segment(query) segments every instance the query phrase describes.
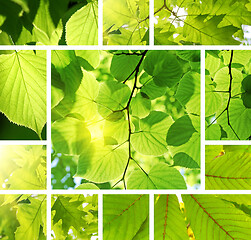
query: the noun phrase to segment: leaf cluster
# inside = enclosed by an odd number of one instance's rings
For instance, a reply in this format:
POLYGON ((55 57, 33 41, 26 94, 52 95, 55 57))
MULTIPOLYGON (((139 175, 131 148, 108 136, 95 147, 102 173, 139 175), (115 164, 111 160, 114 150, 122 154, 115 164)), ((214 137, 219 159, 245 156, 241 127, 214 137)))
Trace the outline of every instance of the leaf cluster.
POLYGON ((154 10, 156 22, 154 36, 156 45, 230 45, 249 44, 248 39, 245 39, 244 34, 243 25, 251 26, 251 8, 250 1, 246 0, 233 0, 229 1, 221 0, 155 0, 155 5, 154 10))
POLYGON ((1 157, 0 164, 0 189, 5 190, 7 189, 12 190, 41 190, 46 189, 46 147, 37 145, 38 146, 20 146, 10 145, 8 146, 0 146, 0 153, 1 157))
POLYGON ((52 198, 52 235, 52 239, 61 239, 59 240, 68 239, 75 239, 86 240, 98 235, 98 195, 86 196, 73 194, 75 195, 53 195, 52 198))
POLYGON ((63 45, 98 45, 98 0, 88 0, 7 0, 0 0, 0 45, 63 45))
POLYGON ((189 195, 182 195, 182 201, 180 204, 176 195, 158 195, 155 199, 154 222, 155 222, 154 231, 155 239, 220 239, 239 239, 248 240, 250 237, 250 226, 251 222, 250 209, 251 199, 250 195, 240 195, 236 194, 230 195, 225 194, 223 195, 202 195, 193 194, 189 195))
MULTIPOLYGON (((251 116, 251 109, 246 105, 251 101, 250 96, 247 91, 243 87, 243 79, 250 75, 251 57, 251 51, 245 50, 217 51, 211 50, 213 51, 206 51, 206 55, 205 66, 206 70, 205 83, 205 105, 206 127, 206 140, 248 140, 251 135, 251 124, 250 120, 251 116), (243 97, 245 95, 245 100, 243 97)), ((251 80, 247 79, 247 83, 251 80)))
POLYGON ((10 195, 0 195, 0 238, 4 240, 10 239, 17 240, 25 239, 30 240, 46 240, 46 196, 42 195, 37 196, 24 194, 20 195, 16 194, 12 194, 10 195))
POLYGON ((200 51, 114 51, 108 52, 102 51, 52 51, 52 119, 53 167, 52 171, 53 177, 52 183, 57 187, 70 187, 75 186, 71 176, 82 178, 80 188, 109 188, 122 187, 132 189, 186 189, 186 184, 179 170, 183 167, 190 169, 191 174, 197 174, 200 163, 200 99, 200 51))

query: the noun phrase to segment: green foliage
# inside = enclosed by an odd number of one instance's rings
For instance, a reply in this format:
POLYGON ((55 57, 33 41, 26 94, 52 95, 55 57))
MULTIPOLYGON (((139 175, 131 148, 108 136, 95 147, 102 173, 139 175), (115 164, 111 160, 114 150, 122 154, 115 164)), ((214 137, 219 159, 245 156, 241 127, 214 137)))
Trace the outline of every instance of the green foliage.
POLYGON ((10 121, 29 128, 36 132, 41 139, 42 130, 46 122, 46 51, 35 51, 29 50, 27 51, 14 51, 13 53, 0 55, 0 76, 1 80, 0 85, 0 111, 5 114, 10 121))
POLYGON ((19 240, 23 239, 32 240, 46 240, 46 196, 42 195, 35 196, 35 195, 17 195, 0 195, 0 239, 8 239, 19 240))
MULTIPOLYGON (((52 57, 52 141, 53 145, 52 164, 52 184, 54 188, 73 188, 81 184, 80 189, 100 188, 105 189, 123 188, 134 189, 185 189, 187 184, 183 176, 198 175, 200 163, 200 141, 199 92, 200 86, 199 51, 88 51, 54 51, 52 57), (185 90, 190 82, 193 88, 189 91, 185 90)), ((196 181, 190 181, 194 187, 198 183, 198 177, 196 181)))
POLYGON ((0 189, 4 190, 8 189, 13 190, 41 190, 46 189, 46 150, 45 146, 10 146, 0 146, 0 154, 1 158, 0 165, 0 189))
POLYGON ((247 39, 245 39, 244 34, 243 25, 251 25, 251 10, 247 0, 235 0, 231 1, 219 0, 159 0, 155 0, 154 13, 156 22, 155 27, 154 37, 156 45, 205 45, 238 45, 242 43, 247 43, 247 39))
POLYGON ((64 0, 0 0, 0 4, 1 8, 0 13, 0 45, 57 45, 61 44, 74 45, 98 45, 98 1, 96 0, 89 1, 89 0, 78 1, 64 0))
POLYGON ((98 195, 86 196, 78 194, 79 195, 53 195, 52 198, 52 235, 52 239, 73 239, 75 238, 83 240, 91 239, 93 236, 97 236, 98 232, 98 195))
POLYGON ((250 230, 251 218, 247 211, 250 207, 250 203, 251 195, 198 195, 194 195, 182 195, 182 202, 179 203, 177 197, 174 195, 158 195, 155 199, 155 217, 154 219, 155 225, 154 229, 155 239, 172 239, 176 240, 181 239, 238 239, 248 240, 250 237, 250 230))
POLYGON ((228 51, 225 50, 221 51, 206 51, 206 60, 205 64, 206 72, 205 100, 206 132, 206 140, 248 140, 251 135, 251 124, 250 120, 251 116, 250 103, 250 97, 248 85, 251 80, 246 76, 250 75, 251 57, 251 51, 241 50, 236 50, 228 51))
POLYGON ((149 44, 149 0, 120 0, 116 1, 110 0, 104 0, 103 7, 103 45, 145 45, 149 44))
POLYGON ((236 190, 246 190, 251 189, 251 175, 249 170, 251 166, 251 146, 230 146, 218 146, 215 150, 215 146, 206 146, 206 154, 205 158, 206 164, 205 177, 205 181, 206 189, 213 190, 211 189, 236 190))
POLYGON ((149 238, 149 195, 126 195, 103 195, 103 240, 113 240, 117 239, 126 240, 137 240, 135 239, 148 240, 149 238))

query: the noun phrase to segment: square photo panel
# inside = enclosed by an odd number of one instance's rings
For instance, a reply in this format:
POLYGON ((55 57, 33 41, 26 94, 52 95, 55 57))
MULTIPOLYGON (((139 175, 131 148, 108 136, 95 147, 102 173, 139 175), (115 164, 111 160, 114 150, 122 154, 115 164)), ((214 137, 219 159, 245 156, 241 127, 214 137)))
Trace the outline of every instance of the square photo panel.
POLYGON ((200 185, 200 51, 165 51, 145 50, 79 51, 61 51, 52 51, 52 176, 52 187, 56 189, 68 189, 72 188, 91 189, 185 189, 189 188, 198 189, 200 185))

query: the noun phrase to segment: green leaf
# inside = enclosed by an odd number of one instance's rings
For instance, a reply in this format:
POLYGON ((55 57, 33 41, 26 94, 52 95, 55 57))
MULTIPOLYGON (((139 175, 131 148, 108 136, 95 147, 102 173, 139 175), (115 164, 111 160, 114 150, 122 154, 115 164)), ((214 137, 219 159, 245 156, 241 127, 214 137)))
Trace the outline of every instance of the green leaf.
POLYGON ((18 239, 26 239, 28 240, 39 239, 39 233, 40 227, 42 224, 42 218, 45 217, 41 215, 44 213, 45 214, 46 212, 42 210, 42 208, 46 208, 46 196, 41 200, 36 199, 32 198, 29 198, 30 204, 24 203, 19 203, 17 213, 17 218, 20 224, 20 225, 15 233, 15 238, 18 239))
POLYGON ((179 156, 174 157, 176 156, 175 155, 179 153, 185 153, 185 155, 187 162, 185 164, 183 160, 182 163, 182 165, 188 164, 189 163, 189 167, 195 167, 194 163, 192 162, 191 161, 190 156, 194 162, 195 161, 200 167, 200 133, 199 135, 200 129, 200 118, 192 115, 190 116, 193 125, 196 130, 196 132, 192 134, 191 138, 184 144, 183 144, 179 146, 174 146, 176 147, 169 146, 169 149, 175 161, 175 157, 176 159, 177 161, 177 157, 179 160, 179 156), (188 155, 190 157, 187 157, 186 155, 188 155), (191 162, 192 165, 190 165, 191 162))
POLYGON ((131 137, 131 143, 134 149, 139 152, 146 155, 154 155, 156 156, 161 155, 166 152, 167 152, 167 147, 166 140, 165 140, 168 128, 171 125, 172 121, 171 119, 166 113, 157 111, 152 111, 146 118, 140 119, 139 125, 139 131, 134 132, 131 137))
POLYGON ((29 12, 28 0, 11 0, 11 1, 16 3, 20 5, 25 12, 29 12))
POLYGON ((177 55, 182 59, 187 61, 196 62, 200 62, 200 51, 198 50, 176 50, 177 55))
POLYGON ((115 111, 122 110, 126 105, 129 99, 130 93, 131 93, 130 89, 127 85, 114 81, 106 81, 101 84, 100 87, 99 93, 97 98, 96 101, 98 104, 98 110, 100 114, 103 118, 106 118, 115 111))
POLYGON ((180 166, 188 168, 199 168, 199 164, 191 157, 186 153, 184 152, 179 152, 173 156, 174 164, 174 166, 180 166))
POLYGON ((240 238, 243 239, 248 240, 250 236, 250 227, 251 221, 249 217, 240 210, 236 208, 233 204, 221 200, 213 195, 182 195, 183 200, 186 208, 188 221, 190 222, 192 228, 196 238, 201 239, 207 239, 208 236, 219 236, 218 240, 219 239, 236 239, 240 238))
POLYGON ((205 78, 205 103, 206 101, 205 108, 205 114, 206 118, 208 116, 214 115, 217 110, 223 103, 223 99, 221 95, 217 92, 215 92, 215 86, 212 84, 214 83, 207 75, 205 78))
POLYGON ((74 95, 77 90, 78 89, 82 79, 83 75, 81 68, 74 52, 75 51, 69 50, 66 51, 62 50, 54 50, 51 55, 52 63, 55 67, 56 69, 59 73, 61 77, 62 82, 65 84, 65 96, 69 96, 73 99, 74 99, 74 95))
POLYGON ((151 103, 150 99, 144 98, 141 93, 140 95, 139 93, 134 97, 132 98, 130 106, 131 108, 131 112, 132 116, 136 116, 140 118, 143 118, 150 114, 151 107, 151 103))
POLYGON ((9 189, 19 189, 42 190, 46 189, 46 182, 39 179, 35 171, 33 172, 27 169, 17 169, 17 170, 13 172, 9 179, 8 184, 10 184, 11 185, 9 189))
MULTIPOLYGON (((234 51, 234 52, 232 60, 232 64, 236 64, 247 65, 251 57, 250 51, 244 50, 243 50, 234 51)), ((225 65, 228 65, 230 61, 231 53, 231 51, 228 51, 224 50, 223 52, 222 50, 222 54, 223 60, 225 65)))
MULTIPOLYGON (((145 227, 148 232, 149 224, 143 224, 147 218, 149 214, 149 199, 148 195, 130 195, 125 194, 121 195, 103 195, 103 240, 117 240, 118 238, 122 240, 133 240, 137 234, 139 230, 141 230, 142 225, 145 225, 145 227)), ((148 240, 150 236, 146 235, 147 236, 141 240, 148 240)))
POLYGON ((0 148, 1 156, 0 169, 1 167, 0 178, 0 184, 4 189, 17 190, 33 190, 31 189, 41 190, 46 189, 46 149, 42 146, 24 146, 14 145, 12 146, 3 146, 0 148))
POLYGON ((83 7, 73 14, 66 24, 66 41, 68 45, 97 45, 98 43, 98 1, 92 1, 83 7))
POLYGON ((108 138, 109 137, 113 139, 117 142, 115 145, 123 143, 126 141, 127 141, 129 133, 128 134, 129 128, 128 130, 129 124, 128 126, 128 121, 123 119, 115 122, 105 121, 104 130, 104 138, 108 138))
POLYGON ((186 229, 186 224, 184 218, 184 216, 182 215, 177 197, 174 195, 160 195, 157 199, 155 203, 154 212, 154 235, 155 239, 165 239, 163 240, 172 239, 189 239, 188 236, 186 229))
POLYGON ((229 146, 225 151, 225 155, 216 155, 206 157, 206 168, 205 173, 206 189, 221 189, 225 190, 228 189, 230 190, 251 189, 251 175, 249 170, 251 166, 251 153, 246 150, 248 147, 247 145, 244 151, 244 149, 238 146, 236 146, 238 150, 232 151, 234 147, 229 146))
POLYGON ((200 113, 200 74, 195 72, 190 71, 184 75, 179 83, 177 91, 175 95, 175 96, 183 106, 185 106, 188 113, 193 113, 199 115, 200 113))
POLYGON ((66 96, 56 107, 52 109, 52 113, 58 114, 59 116, 64 117, 69 114, 71 113, 75 113, 79 114, 84 117, 85 120, 92 120, 95 116, 97 112, 97 106, 95 102, 96 97, 97 98, 99 90, 99 85, 92 73, 86 71, 82 69, 83 79, 82 77, 81 83, 74 96, 74 100, 73 101, 71 96, 66 96))
POLYGON ((140 93, 143 97, 148 98, 152 100, 162 96, 166 93, 166 87, 161 87, 156 85, 152 79, 153 79, 153 77, 149 75, 146 72, 142 74, 140 78, 140 83, 142 83, 143 84, 141 89, 140 92, 140 93))
POLYGON ((135 69, 135 68, 139 62, 141 57, 136 55, 127 55, 123 54, 119 55, 114 54, 113 58, 112 59, 110 70, 112 75, 120 82, 124 81, 130 76, 129 80, 130 79, 134 78, 135 73, 131 75, 131 74, 135 69))
POLYGON ((209 71, 210 75, 211 76, 213 77, 215 73, 216 72, 217 72, 220 67, 221 60, 218 56, 217 53, 215 56, 214 52, 210 51, 206 51, 205 66, 205 68, 209 71))
POLYGON ((221 139, 221 130, 220 125, 216 124, 213 124, 213 125, 206 129, 205 134, 205 139, 208 140, 212 140, 221 139))
POLYGON ((81 177, 90 181, 98 183, 106 182, 117 178, 122 175, 126 165, 128 158, 128 152, 118 146, 108 146, 107 144, 105 147, 103 142, 98 141, 92 143, 87 147, 85 146, 84 150, 79 158, 77 170, 75 177, 81 177))
MULTIPOLYGON (((247 109, 243 104, 242 100, 240 99, 233 99, 230 101, 229 110, 229 121, 233 128, 236 132, 240 139, 245 140, 251 135, 251 121, 250 123, 251 115, 251 109, 247 109)), ((223 128, 227 133, 229 139, 237 139, 231 128, 229 127, 228 122, 227 114, 225 111, 222 116, 217 121, 223 128)), ((217 112, 217 117, 218 115, 222 112, 217 112)))
POLYGON ((145 60, 144 61, 144 69, 149 75, 153 76, 153 79, 156 85, 160 86, 164 86, 171 87, 173 86, 179 81, 182 74, 182 70, 180 65, 175 55, 170 54, 166 51, 150 51, 146 56, 145 60))
POLYGON ((99 189, 95 184, 91 183, 82 183, 84 184, 80 184, 76 189, 99 189))
POLYGON ((0 76, 1 80, 0 85, 0 111, 4 113, 8 118, 11 121, 15 123, 32 129, 40 136, 43 128, 46 122, 46 60, 44 51, 36 51, 36 55, 33 51, 29 50, 27 51, 17 51, 11 54, 0 55, 0 76))
POLYGON ((84 122, 72 117, 66 117, 59 120, 58 120, 52 124, 52 139, 53 147, 55 148, 56 152, 61 153, 72 155, 80 155, 88 145, 90 143, 91 139, 91 135, 87 128, 86 127, 84 122))
MULTIPOLYGON (((92 68, 90 70, 96 69, 99 66, 100 62, 100 50, 75 50, 75 52, 76 56, 81 58, 83 60, 87 62, 92 68)), ((86 64, 84 65, 86 66, 88 65, 86 64)), ((84 66, 82 67, 86 68, 84 66)), ((90 69, 85 69, 88 70, 90 69)))
POLYGON ((176 120, 171 126, 168 131, 166 138, 167 144, 173 146, 178 146, 188 142, 191 137, 196 131, 189 116, 187 115, 184 116, 176 120))
MULTIPOLYGON (((222 68, 215 74, 214 81, 216 84, 215 92, 216 91, 228 91, 230 82, 229 77, 229 71, 228 67, 223 67, 225 68, 222 68)), ((241 71, 240 71, 236 69, 231 69, 232 75, 232 89, 231 93, 234 95, 240 93, 241 91, 241 82, 243 78, 242 75, 241 71)))
POLYGON ((81 201, 72 201, 71 197, 63 196, 58 196, 54 204, 53 205, 51 210, 56 212, 53 218, 53 224, 56 224, 61 218, 62 220, 62 229, 65 235, 68 233, 70 227, 72 226, 77 230, 79 230, 84 225, 84 221, 83 217, 85 216, 85 213, 79 209, 83 202, 81 201))
POLYGON ((223 13, 222 15, 214 16, 208 20, 206 20, 208 16, 207 14, 203 15, 199 15, 189 21, 189 24, 185 24, 184 27, 184 35, 186 36, 185 40, 188 41, 205 45, 234 45, 238 44, 238 41, 234 40, 232 36, 233 36, 234 33, 238 31, 238 28, 230 25, 231 26, 218 27, 218 26, 223 19, 224 17, 223 13))
POLYGON ((159 163, 155 165, 154 165, 147 174, 143 172, 140 170, 136 170, 132 172, 128 179, 127 186, 128 184, 128 189, 186 189, 186 184, 182 176, 178 170, 172 167, 169 167, 167 164, 163 163, 159 163))
POLYGON ((145 1, 139 0, 140 1, 130 0, 115 1, 109 0, 105 0, 103 6, 103 27, 104 31, 103 36, 103 43, 106 45, 144 45, 148 44, 149 40, 149 25, 148 21, 149 15, 149 0, 145 1))

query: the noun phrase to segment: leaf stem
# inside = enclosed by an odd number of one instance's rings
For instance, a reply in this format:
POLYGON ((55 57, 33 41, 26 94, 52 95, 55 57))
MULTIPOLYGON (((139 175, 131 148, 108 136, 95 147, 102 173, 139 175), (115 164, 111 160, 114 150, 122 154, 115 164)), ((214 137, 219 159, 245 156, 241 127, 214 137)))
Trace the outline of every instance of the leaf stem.
MULTIPOLYGON (((126 173, 128 169, 130 161, 130 160, 134 159, 132 158, 131 147, 131 138, 132 132, 130 114, 130 105, 135 89, 137 89, 137 81, 140 67, 148 50, 146 50, 141 54, 141 58, 139 62, 135 68, 129 76, 123 83, 125 84, 125 83, 135 71, 135 74, 134 83, 130 96, 126 105, 121 111, 126 110, 127 114, 128 128, 128 140, 127 138, 128 144, 128 159, 123 173, 122 178, 115 183, 112 187, 113 189, 119 182, 123 181, 124 189, 126 189, 126 184, 125 179, 126 173)), ((144 172, 146 173, 145 170, 144 172)))

